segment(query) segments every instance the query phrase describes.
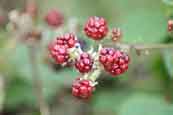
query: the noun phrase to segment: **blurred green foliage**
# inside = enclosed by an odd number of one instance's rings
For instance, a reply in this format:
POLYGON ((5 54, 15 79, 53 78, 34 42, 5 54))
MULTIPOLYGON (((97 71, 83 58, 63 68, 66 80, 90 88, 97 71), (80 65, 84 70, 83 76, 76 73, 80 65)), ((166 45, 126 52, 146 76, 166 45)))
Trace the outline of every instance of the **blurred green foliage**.
MULTIPOLYGON (((116 78, 113 78, 106 76, 108 80, 102 79, 106 82, 100 82, 92 100, 91 107, 93 108, 94 114, 123 115, 172 115, 173 111, 173 105, 171 104, 172 98, 167 100, 167 96, 170 97, 173 95, 171 91, 173 90, 172 84, 173 70, 173 56, 170 51, 151 51, 149 55, 139 56, 139 57, 134 54, 130 55, 132 61, 128 72, 125 74, 116 78)), ((167 20, 165 6, 160 0, 84 0, 53 0, 45 1, 39 0, 41 10, 40 19, 42 19, 44 15, 49 9, 56 8, 63 12, 67 20, 72 17, 77 17, 82 26, 89 16, 97 15, 98 16, 103 16, 108 20, 110 27, 120 27, 123 31, 123 41, 133 43, 157 43, 166 41, 167 31, 167 20)), ((0 67, 0 72, 5 74, 7 77, 6 99, 5 108, 14 109, 23 104, 31 107, 36 104, 32 88, 32 82, 30 65, 28 57, 28 50, 25 45, 17 44, 17 47, 11 51, 7 52, 5 45, 8 41, 6 30, 0 30, 0 49, 2 58, 0 67)), ((72 82, 78 75, 76 71, 70 68, 67 68, 55 71, 43 61, 45 51, 38 50, 38 57, 40 70, 44 87, 44 94, 48 102, 53 100, 55 95, 61 90, 63 86, 70 87, 72 82)), ((84 39, 90 44, 92 40, 86 40, 81 29, 80 37, 84 39)), ((47 37, 51 37, 50 33, 47 37)))
POLYGON ((167 19, 165 16, 166 11, 164 6, 166 6, 160 1, 162 0, 141 0, 143 1, 135 0, 130 1, 128 0, 76 0, 50 0, 52 1, 47 1, 43 2, 42 6, 42 12, 48 12, 46 11, 52 8, 56 8, 61 10, 65 13, 66 17, 72 17, 76 16, 80 21, 83 24, 89 16, 101 16, 105 17, 108 21, 110 27, 118 27, 122 28, 123 32, 123 41, 132 42, 144 42, 148 43, 155 42, 159 42, 164 41, 164 37, 166 36, 167 24, 167 19))

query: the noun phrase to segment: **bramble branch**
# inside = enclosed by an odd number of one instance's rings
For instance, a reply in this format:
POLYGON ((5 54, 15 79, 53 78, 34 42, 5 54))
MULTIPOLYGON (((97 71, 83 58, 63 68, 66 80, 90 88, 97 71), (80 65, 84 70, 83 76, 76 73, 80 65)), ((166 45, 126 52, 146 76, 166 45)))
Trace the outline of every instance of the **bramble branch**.
POLYGON ((143 50, 147 50, 162 49, 172 49, 173 48, 173 44, 155 43, 156 44, 152 43, 154 44, 149 44, 135 43, 116 43, 118 44, 112 43, 107 43, 109 44, 105 43, 107 44, 103 44, 103 46, 114 47, 121 47, 119 48, 123 47, 121 48, 125 47, 123 48, 129 48, 130 50, 134 49, 137 50, 141 50, 139 51, 143 50))

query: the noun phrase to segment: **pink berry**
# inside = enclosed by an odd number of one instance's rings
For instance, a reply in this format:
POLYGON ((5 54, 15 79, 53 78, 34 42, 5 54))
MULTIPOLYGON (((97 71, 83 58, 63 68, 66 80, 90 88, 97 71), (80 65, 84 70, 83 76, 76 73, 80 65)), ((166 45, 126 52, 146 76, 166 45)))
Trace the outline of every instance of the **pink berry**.
POLYGON ((67 48, 62 45, 59 45, 55 43, 51 43, 49 46, 49 48, 50 54, 57 64, 62 64, 68 62, 69 56, 67 49, 67 48))
POLYGON ((168 23, 168 30, 170 33, 173 29, 173 20, 169 20, 168 23))
POLYGON ((70 48, 74 47, 77 42, 77 38, 74 34, 70 33, 68 33, 62 36, 58 37, 57 38, 57 44, 59 45, 63 45, 68 48, 70 48))
POLYGON ((4 25, 6 20, 4 16, 0 15, 0 26, 4 25))
POLYGON ((49 26, 55 27, 59 27, 62 23, 63 25, 64 18, 62 14, 57 10, 50 10, 45 17, 45 20, 49 26))
POLYGON ((92 86, 92 82, 89 80, 82 80, 79 79, 75 80, 75 81, 72 86, 72 95, 79 98, 84 99, 88 99, 92 96, 92 92, 93 92, 95 88, 96 87, 92 86))
POLYGON ((75 64, 76 70, 77 68, 79 72, 82 73, 89 73, 87 72, 91 71, 93 65, 93 61, 91 57, 88 53, 82 53, 80 56, 80 58, 76 60, 75 64))
POLYGON ((89 37, 95 40, 100 40, 102 39, 107 35, 108 31, 107 23, 105 19, 101 17, 99 17, 93 16, 95 17, 90 17, 86 23, 84 29, 85 34, 89 37))
POLYGON ((102 50, 101 48, 99 59, 100 63, 104 66, 104 69, 108 72, 113 75, 118 75, 124 73, 126 70, 127 72, 129 61, 129 56, 123 52, 121 52, 121 51, 110 48, 103 48, 102 50))

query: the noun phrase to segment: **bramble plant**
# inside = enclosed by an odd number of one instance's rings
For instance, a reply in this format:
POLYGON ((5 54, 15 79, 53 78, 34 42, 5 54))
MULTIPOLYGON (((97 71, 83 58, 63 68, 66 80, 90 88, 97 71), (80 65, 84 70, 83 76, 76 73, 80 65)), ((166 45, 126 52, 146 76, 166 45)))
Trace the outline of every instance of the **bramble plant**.
MULTIPOLYGON (((77 70, 81 73, 80 78, 74 81, 72 88, 72 94, 77 97, 84 99, 86 99, 90 98, 92 93, 93 89, 97 83, 96 81, 99 76, 100 75, 102 70, 104 70, 109 73, 113 76, 116 76, 121 74, 127 71, 129 62, 130 62, 128 54, 127 54, 120 49, 116 48, 116 49, 108 47, 103 48, 102 44, 99 44, 99 46, 95 52, 93 47, 88 51, 87 52, 82 50, 80 44, 80 42, 79 44, 77 38, 74 34, 68 33, 62 36, 58 36, 56 40, 51 43, 50 42, 49 48, 50 54, 55 61, 55 63, 60 64, 64 66, 68 64, 69 63, 73 63, 73 64, 77 70)), ((89 18, 84 27, 84 33, 93 40, 97 42, 103 39, 108 35, 108 30, 107 21, 102 17, 101 17, 94 16, 89 18)), ((118 43, 118 39, 120 39, 121 35, 120 29, 113 29, 110 40, 115 42, 115 38, 118 43)))
MULTIPOLYGON (((54 63, 64 66, 72 65, 79 73, 78 78, 73 81, 72 86, 72 95, 78 98, 83 99, 87 99, 91 98, 93 93, 96 89, 95 87, 99 84, 97 80, 100 76, 101 73, 105 71, 113 77, 117 77, 127 71, 129 67, 130 61, 129 53, 133 48, 139 56, 142 50, 146 51, 151 49, 155 49, 168 48, 173 47, 173 44, 152 44, 148 45, 142 44, 136 44, 122 43, 121 40, 123 36, 121 28, 114 28, 110 29, 108 24, 106 20, 102 17, 92 16, 85 23, 83 28, 83 32, 87 38, 92 40, 96 43, 87 51, 82 48, 82 42, 78 39, 77 26, 79 25, 72 25, 76 28, 74 30, 69 32, 62 35, 57 35, 55 40, 51 41, 48 45, 49 57, 53 59, 54 63), (104 43, 102 40, 109 39, 109 43, 104 43)), ((36 57, 38 45, 42 38, 44 37, 41 30, 36 26, 34 22, 38 14, 37 7, 34 2, 29 2, 24 11, 22 12, 15 10, 9 13, 9 21, 8 27, 12 32, 17 41, 27 44, 29 51, 30 60, 33 79, 35 91, 40 109, 41 115, 49 115, 49 108, 44 99, 42 88, 42 84, 40 78, 39 69, 36 61, 36 57)), ((46 14, 43 19, 47 26, 53 27, 54 30, 59 29, 64 23, 64 17, 62 13, 57 10, 53 9, 46 14)), ((173 20, 168 20, 168 32, 173 32, 173 20)))

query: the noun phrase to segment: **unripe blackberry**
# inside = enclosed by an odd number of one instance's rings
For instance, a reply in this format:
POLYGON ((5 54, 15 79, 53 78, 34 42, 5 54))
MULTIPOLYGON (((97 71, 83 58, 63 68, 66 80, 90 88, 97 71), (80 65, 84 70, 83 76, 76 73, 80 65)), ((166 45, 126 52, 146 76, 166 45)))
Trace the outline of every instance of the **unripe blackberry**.
POLYGON ((5 17, 0 15, 0 26, 4 25, 5 23, 5 17))
POLYGON ((72 95, 79 98, 84 99, 88 99, 92 96, 92 92, 93 92, 95 88, 92 84, 92 81, 88 80, 82 80, 78 79, 76 80, 75 80, 72 86, 72 95))
POLYGON ((49 45, 49 48, 50 54, 57 64, 62 64, 68 62, 69 56, 67 49, 67 48, 61 45, 57 45, 56 43, 53 43, 49 45))
POLYGON ((112 41, 116 42, 120 40, 122 36, 122 32, 121 32, 120 28, 113 28, 112 32, 112 36, 110 37, 112 37, 112 41))
POLYGON ((169 20, 168 23, 168 30, 170 33, 173 29, 173 20, 169 20))
POLYGON ((85 34, 89 37, 95 40, 100 40, 102 39, 107 35, 108 31, 107 23, 105 19, 101 17, 99 17, 93 16, 95 17, 90 17, 86 23, 84 29, 85 34))
POLYGON ((82 53, 79 58, 79 59, 76 60, 75 64, 76 70, 77 68, 79 72, 82 73, 89 73, 87 72, 91 71, 93 65, 93 61, 91 57, 88 53, 82 53))
POLYGON ((63 25, 64 19, 64 18, 62 14, 57 10, 52 10, 50 11, 49 11, 45 17, 45 20, 48 25, 54 27, 59 27, 62 23, 63 25))
POLYGON ((129 61, 129 56, 123 52, 121 52, 121 51, 110 48, 103 48, 102 50, 101 48, 99 59, 100 63, 104 66, 104 69, 108 72, 113 75, 119 75, 125 72, 126 70, 127 72, 129 61))
POLYGON ((77 42, 77 38, 74 34, 70 33, 68 33, 62 36, 58 37, 57 38, 57 43, 58 45, 62 45, 68 48, 70 48, 74 47, 77 42))

